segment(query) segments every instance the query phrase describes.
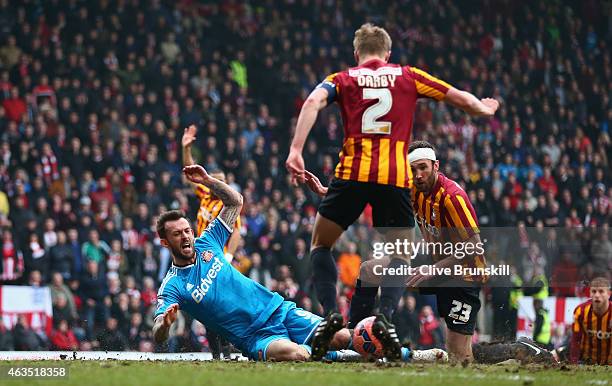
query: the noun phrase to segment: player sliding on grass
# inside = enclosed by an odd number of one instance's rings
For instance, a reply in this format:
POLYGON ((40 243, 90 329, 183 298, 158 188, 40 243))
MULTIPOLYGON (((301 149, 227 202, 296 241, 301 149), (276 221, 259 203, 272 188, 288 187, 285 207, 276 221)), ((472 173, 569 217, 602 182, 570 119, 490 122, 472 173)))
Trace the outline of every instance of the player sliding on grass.
MULTIPOLYGON (((157 221, 157 229, 162 245, 171 251, 173 262, 158 291, 158 301, 153 331, 156 342, 162 342, 167 339, 170 326, 176 319, 179 308, 183 310, 232 343, 251 359, 282 361, 308 360, 312 354, 315 359, 321 359, 330 349, 341 349, 350 348, 350 331, 343 327, 343 321, 332 314, 325 319, 297 307, 294 302, 284 301, 282 297, 241 274, 224 259, 223 249, 241 209, 243 200, 242 196, 225 183, 212 177, 199 164, 183 168, 187 178, 192 182, 204 185, 223 202, 223 210, 196 239, 190 223, 181 211, 164 212, 157 221)), ((435 360, 436 356, 428 351, 411 352, 404 350, 404 359, 435 360)))
POLYGON ((191 182, 204 185, 223 202, 223 210, 196 239, 189 221, 181 211, 164 212, 157 221, 157 229, 162 245, 171 251, 173 262, 158 291, 158 301, 153 331, 156 342, 162 342, 167 339, 170 326, 176 319, 179 307, 229 341, 252 359, 257 360, 292 361, 309 359, 312 345, 313 349, 326 352, 328 347, 337 348, 347 348, 350 338, 348 330, 342 328, 341 321, 322 321, 321 317, 299 308, 292 302, 284 301, 282 297, 241 274, 225 260, 223 248, 231 234, 242 207, 243 199, 241 195, 224 182, 212 177, 200 165, 190 165, 182 170, 191 182), (317 328, 319 333, 317 339, 312 339, 317 328))
MULTIPOLYGON (((217 197, 205 186, 198 184, 194 184, 194 190, 196 195, 200 201, 200 206, 197 213, 196 234, 201 234, 206 227, 218 216, 223 207, 222 201, 217 197)), ((191 125, 185 129, 181 142, 182 149, 183 166, 195 165, 191 149, 196 139, 197 129, 196 125, 191 125)), ((214 359, 220 359, 221 350, 226 360, 230 355, 230 346, 226 340, 220 339, 213 330, 209 330, 207 336, 210 349, 214 359)), ((226 260, 231 263, 234 255, 241 241, 240 231, 240 217, 239 215, 233 228, 235 230, 226 243, 224 250, 226 260)), ((219 170, 210 172, 211 176, 223 182, 226 181, 224 172, 219 170)))

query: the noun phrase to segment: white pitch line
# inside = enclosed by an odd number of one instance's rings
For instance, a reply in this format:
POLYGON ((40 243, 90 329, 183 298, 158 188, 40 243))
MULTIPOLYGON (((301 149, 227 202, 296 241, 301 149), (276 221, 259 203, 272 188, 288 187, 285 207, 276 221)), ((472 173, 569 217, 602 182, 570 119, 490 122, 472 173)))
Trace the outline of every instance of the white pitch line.
MULTIPOLYGON (((212 360, 212 354, 208 353, 159 353, 137 352, 93 351, 92 352, 54 351, 0 351, 0 360, 6 361, 13 360, 111 360, 134 361, 207 361, 212 360)), ((232 354, 232 359, 245 360, 247 359, 238 354, 232 354)))

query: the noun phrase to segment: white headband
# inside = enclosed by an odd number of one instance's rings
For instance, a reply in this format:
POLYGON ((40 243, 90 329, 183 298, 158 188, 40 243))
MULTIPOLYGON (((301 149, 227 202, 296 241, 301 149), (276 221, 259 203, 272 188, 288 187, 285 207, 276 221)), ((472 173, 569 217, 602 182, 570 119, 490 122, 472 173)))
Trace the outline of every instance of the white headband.
POLYGON ((429 148, 418 148, 409 153, 408 157, 409 163, 415 162, 416 161, 425 159, 435 161, 437 160, 436 155, 433 149, 429 148))

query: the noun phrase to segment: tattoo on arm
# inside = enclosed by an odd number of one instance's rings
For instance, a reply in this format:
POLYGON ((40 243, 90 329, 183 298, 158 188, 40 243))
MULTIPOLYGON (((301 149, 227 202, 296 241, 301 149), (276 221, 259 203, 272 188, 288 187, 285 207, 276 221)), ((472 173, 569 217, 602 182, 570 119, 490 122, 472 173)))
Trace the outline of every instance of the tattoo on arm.
POLYGON ((235 206, 227 207, 229 206, 224 206, 219 215, 219 216, 225 223, 232 230, 237 219, 240 214, 241 209, 241 205, 239 206, 235 206))
POLYGON ((243 198, 241 194, 222 181, 212 178, 211 177, 211 182, 207 185, 210 189, 212 193, 221 199, 224 206, 219 216, 230 228, 232 228, 240 213, 243 202, 243 198))
POLYGON ((223 203, 225 207, 237 206, 241 206, 243 201, 243 196, 225 183, 217 179, 211 177, 210 182, 206 184, 213 194, 217 196, 223 203))

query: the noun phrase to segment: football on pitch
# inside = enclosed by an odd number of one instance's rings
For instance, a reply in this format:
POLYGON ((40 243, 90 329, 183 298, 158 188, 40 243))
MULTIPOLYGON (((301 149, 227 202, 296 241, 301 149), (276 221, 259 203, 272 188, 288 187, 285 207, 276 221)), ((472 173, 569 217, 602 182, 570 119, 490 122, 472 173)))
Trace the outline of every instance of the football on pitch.
POLYGON ((382 343, 372 334, 372 327, 375 320, 375 316, 371 316, 362 320, 362 321, 358 323, 353 332, 353 345, 355 350, 363 356, 367 358, 382 358, 383 354, 383 348, 382 343))

